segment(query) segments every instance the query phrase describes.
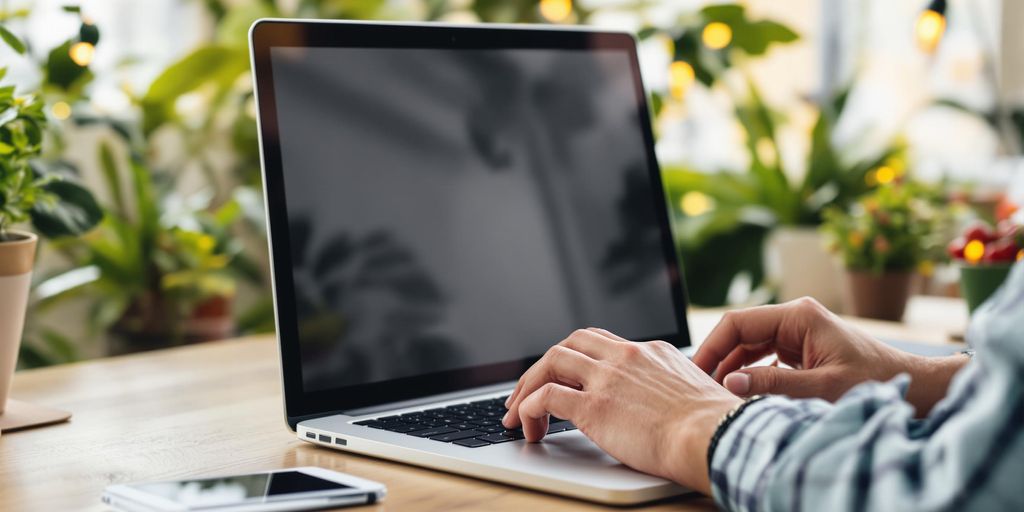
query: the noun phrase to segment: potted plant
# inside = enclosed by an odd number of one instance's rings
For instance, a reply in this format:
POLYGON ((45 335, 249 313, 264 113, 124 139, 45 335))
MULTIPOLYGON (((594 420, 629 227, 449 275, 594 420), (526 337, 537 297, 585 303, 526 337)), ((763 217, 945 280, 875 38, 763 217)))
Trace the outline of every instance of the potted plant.
MULTIPOLYGON (((0 87, 0 414, 4 409, 20 345, 30 283, 38 237, 36 233, 15 229, 16 225, 31 222, 35 232, 47 237, 61 237, 81 234, 95 226, 104 215, 93 197, 87 190, 71 181, 69 176, 49 172, 32 162, 41 155, 46 124, 42 101, 33 95, 16 95, 14 85, 0 87)), ((3 38, 16 51, 24 51, 24 46, 9 32, 1 28, 3 38)), ((5 68, 0 68, 0 79, 5 73, 5 68)))
MULTIPOLYGON (((856 158, 844 153, 832 140, 833 131, 847 103, 850 89, 844 89, 816 104, 817 117, 810 132, 805 167, 781 157, 779 133, 787 116, 771 108, 742 66, 763 55, 772 47, 798 40, 796 32, 775 21, 752 19, 743 5, 717 4, 704 7, 696 16, 687 17, 674 41, 675 67, 687 72, 672 73, 731 96, 737 125, 742 131, 749 163, 745 171, 738 172, 722 169, 690 169, 683 166, 666 166, 663 178, 674 215, 677 238, 693 302, 705 305, 722 305, 738 276, 748 276, 752 289, 767 281, 779 301, 810 294, 835 310, 840 304, 840 289, 828 277, 840 269, 826 252, 819 228, 823 210, 831 205, 844 207, 879 183, 878 170, 884 168, 881 181, 894 178, 903 170, 901 145, 895 139, 871 154, 856 158), (729 72, 738 68, 740 72, 732 72, 734 80, 724 80, 729 72)), ((653 104, 656 113, 663 111, 678 114, 682 105, 667 108, 683 88, 675 87, 668 96, 655 94, 653 104)))
POLYGON ((910 294, 912 279, 918 266, 934 257, 941 231, 942 213, 935 205, 933 192, 922 185, 896 183, 880 187, 856 202, 847 210, 833 208, 825 211, 822 229, 827 238, 830 250, 838 254, 845 267, 852 313, 862 317, 894 321, 901 320, 910 294))
POLYGON ((87 295, 93 330, 107 334, 107 353, 118 354, 165 347, 170 345, 227 338, 236 333, 232 310, 237 278, 243 276, 259 280, 259 269, 241 254, 243 248, 228 230, 241 215, 241 207, 234 199, 217 208, 210 208, 208 195, 199 194, 185 199, 173 192, 173 185, 161 181, 165 176, 148 168, 136 151, 124 162, 118 160, 112 147, 102 143, 99 152, 107 196, 111 198, 107 217, 90 236, 57 244, 57 248, 71 263, 71 268, 44 281, 36 289, 52 290, 52 294, 38 297, 41 306, 46 307, 75 296, 87 295))
POLYGON ((948 246, 949 256, 960 265, 960 290, 971 313, 999 288, 1008 275, 1011 268, 1015 262, 1024 259, 1024 226, 1012 219, 1005 219, 999 223, 996 229, 983 222, 976 223, 967 228, 963 235, 953 240, 948 246))

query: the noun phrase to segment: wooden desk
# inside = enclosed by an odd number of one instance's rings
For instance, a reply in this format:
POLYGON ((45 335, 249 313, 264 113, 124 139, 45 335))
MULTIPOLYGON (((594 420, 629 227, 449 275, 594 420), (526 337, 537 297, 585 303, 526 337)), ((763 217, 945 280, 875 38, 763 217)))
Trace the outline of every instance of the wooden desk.
MULTIPOLYGON (((315 447, 298 440, 287 428, 283 417, 276 344, 269 336, 219 342, 21 372, 14 378, 13 397, 73 411, 72 422, 46 428, 0 435, 0 510, 106 510, 98 500, 107 484, 156 479, 169 479, 310 465, 329 468, 386 483, 390 494, 384 503, 363 509, 386 510, 594 510, 598 509, 619 510, 468 478, 315 447)), ((702 497, 684 497, 657 502, 644 510, 715 510, 712 501, 702 497)), ((895 324, 863 323, 872 332, 898 333, 906 340, 937 341, 928 332, 895 324)), ((702 339, 721 312, 698 311, 691 314, 695 339, 702 339)))

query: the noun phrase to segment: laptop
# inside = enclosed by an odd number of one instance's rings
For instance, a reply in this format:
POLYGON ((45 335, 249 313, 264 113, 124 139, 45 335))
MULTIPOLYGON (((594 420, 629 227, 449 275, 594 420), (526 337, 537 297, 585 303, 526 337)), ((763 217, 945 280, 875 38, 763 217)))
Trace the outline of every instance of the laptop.
POLYGON ((539 443, 527 443, 520 432, 501 427, 504 401, 521 374, 549 348, 577 329, 596 325, 633 340, 663 339, 681 348, 689 346, 685 298, 638 65, 635 38, 628 33, 532 26, 471 26, 266 19, 255 22, 250 31, 286 418, 300 440, 321 446, 603 503, 640 503, 686 492, 674 483, 629 469, 602 451, 568 421, 551 417, 549 434, 539 443))

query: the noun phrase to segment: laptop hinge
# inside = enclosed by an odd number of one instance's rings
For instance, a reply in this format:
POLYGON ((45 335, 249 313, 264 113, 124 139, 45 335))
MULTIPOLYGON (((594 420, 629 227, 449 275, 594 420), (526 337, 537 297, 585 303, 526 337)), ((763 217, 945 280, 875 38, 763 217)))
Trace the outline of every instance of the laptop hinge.
POLYGON ((398 409, 408 408, 480 395, 499 392, 503 390, 511 391, 514 387, 516 381, 509 381, 503 383, 442 394, 432 395, 425 397, 382 404, 366 407, 342 411, 342 414, 353 416, 360 416, 398 409))

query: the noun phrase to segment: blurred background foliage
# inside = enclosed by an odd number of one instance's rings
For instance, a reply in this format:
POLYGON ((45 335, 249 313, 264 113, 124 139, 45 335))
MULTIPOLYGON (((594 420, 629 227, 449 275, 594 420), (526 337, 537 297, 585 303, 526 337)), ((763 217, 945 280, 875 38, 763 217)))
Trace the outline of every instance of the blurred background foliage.
MULTIPOLYGON (((619 0, 178 0, 209 23, 177 38, 188 41, 162 69, 149 72, 147 55, 128 53, 103 73, 147 77, 142 88, 125 81, 117 94, 127 100, 118 110, 101 108, 97 82, 109 78, 96 71, 95 54, 104 50, 106 27, 89 17, 89 6, 65 5, 61 15, 76 22, 55 44, 40 48, 27 31, 39 3, 0 3, 0 37, 24 45, 22 58, 34 67, 40 101, 49 120, 45 150, 33 165, 74 176, 92 168, 90 187, 105 215, 98 227, 83 237, 48 240, 37 276, 21 359, 22 366, 40 366, 87 357, 273 330, 273 317, 264 233, 257 133, 247 42, 248 27, 259 17, 285 17, 607 25, 608 20, 626 20, 637 34, 676 238, 692 302, 705 306, 768 301, 774 294, 763 257, 769 234, 782 227, 817 229, 825 211, 843 211, 880 186, 914 180, 914 154, 904 129, 910 112, 894 122, 895 130, 863 130, 851 139, 850 118, 868 109, 858 86, 874 59, 856 64, 832 86, 790 93, 797 101, 782 101, 759 67, 776 52, 808 44, 808 34, 764 12, 800 10, 765 1, 756 11, 746 2, 619 0), (673 146, 713 142, 727 157, 716 160, 676 156, 673 146), (709 109, 720 112, 719 131, 705 130, 693 121, 709 109), (61 326, 52 319, 70 308, 86 319, 86 326, 61 326)), ((993 130, 1024 125, 1024 115, 1000 109, 998 103, 971 102, 952 94, 929 94, 907 107, 908 112, 939 105, 981 120, 993 130)), ((929 56, 946 28, 915 33, 929 56)), ((819 47, 826 47, 826 35, 811 34, 819 47)), ((930 5, 923 1, 908 8, 915 14, 930 5)), ((940 184, 936 197, 947 197, 940 184)))

